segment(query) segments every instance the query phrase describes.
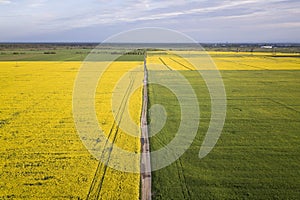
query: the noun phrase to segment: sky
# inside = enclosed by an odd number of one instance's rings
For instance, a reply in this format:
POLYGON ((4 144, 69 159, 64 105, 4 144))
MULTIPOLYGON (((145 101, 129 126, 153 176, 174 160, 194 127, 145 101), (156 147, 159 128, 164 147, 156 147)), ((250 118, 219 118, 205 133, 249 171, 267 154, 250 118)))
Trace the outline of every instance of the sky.
POLYGON ((115 34, 133 29, 147 27, 157 27, 166 28, 178 31, 187 35, 200 42, 231 42, 235 43, 242 42, 260 42, 264 43, 285 42, 300 42, 300 0, 294 0, 192 0, 188 1, 184 0, 165 1, 159 0, 138 0, 134 1, 130 0, 62 0, 0 0, 0 42, 100 42, 115 34))

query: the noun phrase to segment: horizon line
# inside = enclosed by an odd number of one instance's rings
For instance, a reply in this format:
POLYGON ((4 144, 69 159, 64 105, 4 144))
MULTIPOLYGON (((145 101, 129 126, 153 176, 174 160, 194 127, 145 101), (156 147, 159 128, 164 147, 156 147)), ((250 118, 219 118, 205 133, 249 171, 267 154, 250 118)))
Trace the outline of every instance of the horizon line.
MULTIPOLYGON (((150 43, 144 42, 113 42, 107 43, 92 41, 94 42, 76 41, 72 42, 68 41, 56 41, 52 42, 42 41, 28 41, 18 42, 10 41, 8 42, 0 41, 0 44, 194 44, 196 43, 185 43, 165 42, 167 43, 160 42, 154 43, 156 42, 148 42, 150 43)), ((200 42, 198 40, 196 44, 298 44, 300 45, 300 42, 200 42)))

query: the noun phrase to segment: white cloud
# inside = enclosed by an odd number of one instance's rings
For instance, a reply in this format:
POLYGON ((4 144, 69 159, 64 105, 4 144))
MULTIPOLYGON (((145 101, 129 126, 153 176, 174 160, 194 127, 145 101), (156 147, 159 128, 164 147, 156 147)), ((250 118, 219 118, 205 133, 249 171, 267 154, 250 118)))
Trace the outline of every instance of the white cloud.
MULTIPOLYGON (((257 25, 257 29, 264 27, 281 27, 294 28, 298 26, 294 19, 299 19, 300 15, 298 8, 300 4, 298 0, 271 0, 267 1, 255 0, 222 0, 218 1, 200 0, 193 0, 189 1, 181 0, 171 1, 149 0, 128 1, 114 0, 109 1, 99 0, 79 0, 75 1, 71 0, 59 1, 35 0, 9 1, 11 0, 0 0, 0 4, 7 4, 11 2, 11 6, 0 6, 0 26, 8 33, 12 33, 17 29, 20 34, 32 31, 36 34, 49 34, 78 29, 78 28, 99 27, 105 31, 107 26, 122 27, 161 26, 171 27, 172 26, 180 30, 189 29, 193 27, 197 30, 197 26, 201 27, 206 30, 215 30, 216 27, 221 27, 225 26, 235 30, 234 34, 238 34, 238 29, 242 26, 253 25, 257 25), (279 23, 274 26, 274 21, 279 23)), ((5 36, 3 33, 0 40, 5 36)))
MULTIPOLYGON (((246 11, 251 7, 261 7, 257 4, 262 4, 260 0, 250 0, 232 1, 226 0, 218 4, 214 5, 208 5, 204 6, 198 5, 198 8, 185 8, 186 4, 186 1, 169 1, 165 2, 157 1, 141 0, 137 3, 133 4, 125 4, 119 7, 103 7, 103 11, 104 10, 109 12, 92 13, 87 13, 85 18, 79 18, 75 15, 68 18, 69 22, 65 21, 63 26, 66 28, 68 27, 64 25, 70 24, 70 28, 79 27, 86 27, 91 25, 102 24, 114 24, 122 22, 140 22, 152 20, 163 20, 170 19, 176 17, 182 17, 197 14, 215 13, 222 16, 222 11, 228 9, 238 8, 243 9, 246 11), (179 6, 182 9, 178 9, 179 6)), ((251 12, 246 14, 238 14, 234 13, 230 16, 223 16, 226 18, 234 18, 245 17, 249 16, 256 15, 256 13, 251 12)), ((271 0, 268 2, 277 1, 279 0, 271 0)), ((206 1, 197 1, 200 2, 208 2, 206 1)), ((204 17, 205 18, 212 18, 210 17, 204 17)))
POLYGON ((47 0, 32 0, 28 2, 28 7, 30 7, 34 8, 44 6, 46 4, 47 0))
POLYGON ((0 4, 10 4, 12 2, 9 0, 0 0, 0 4))

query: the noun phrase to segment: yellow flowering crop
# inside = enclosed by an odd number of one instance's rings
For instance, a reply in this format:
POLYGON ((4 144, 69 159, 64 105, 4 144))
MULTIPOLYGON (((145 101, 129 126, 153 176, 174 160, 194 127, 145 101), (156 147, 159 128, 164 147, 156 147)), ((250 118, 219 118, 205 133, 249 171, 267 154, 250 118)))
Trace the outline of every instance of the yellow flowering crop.
POLYGON ((192 65, 195 64, 203 70, 208 70, 212 68, 206 66, 206 64, 211 64, 208 57, 202 59, 196 56, 209 55, 211 58, 211 60, 219 70, 299 70, 298 58, 293 56, 299 56, 299 54, 287 53, 278 53, 274 54, 269 52, 226 52, 217 52, 177 51, 173 51, 169 52, 165 51, 166 52, 149 52, 148 55, 147 60, 149 68, 153 70, 192 70, 196 68, 192 65))
MULTIPOLYGON (((72 112, 72 93, 75 79, 81 64, 80 62, 0 62, 0 74, 1 78, 0 87, 0 168, 1 175, 0 182, 0 199, 12 197, 17 198, 50 199, 85 199, 90 189, 99 161, 92 157, 82 143, 75 128, 72 112)), ((105 132, 110 128, 113 121, 110 109, 110 100, 115 83, 120 76, 140 63, 128 62, 115 62, 100 81, 96 95, 96 109, 98 116, 98 120, 105 132)), ((139 199, 140 174, 133 174, 122 172, 107 168, 100 193, 100 197, 104 199, 139 199)), ((128 136, 121 129, 118 133, 116 142, 118 146, 136 152, 140 151, 139 139, 128 136)), ((132 119, 139 125, 141 105, 141 87, 129 99, 129 105, 132 119)), ((136 72, 136 81, 138 82, 143 72, 136 72)))

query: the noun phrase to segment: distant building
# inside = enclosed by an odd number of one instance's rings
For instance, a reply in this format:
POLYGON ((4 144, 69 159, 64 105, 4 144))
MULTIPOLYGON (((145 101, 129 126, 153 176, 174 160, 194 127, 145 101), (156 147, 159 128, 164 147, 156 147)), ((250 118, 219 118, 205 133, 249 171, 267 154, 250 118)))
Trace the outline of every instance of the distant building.
POLYGON ((261 48, 266 49, 272 49, 274 47, 272 46, 267 45, 265 46, 261 46, 261 48))

